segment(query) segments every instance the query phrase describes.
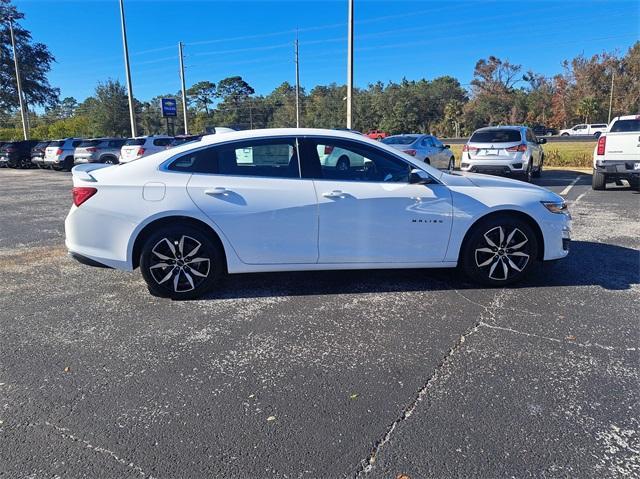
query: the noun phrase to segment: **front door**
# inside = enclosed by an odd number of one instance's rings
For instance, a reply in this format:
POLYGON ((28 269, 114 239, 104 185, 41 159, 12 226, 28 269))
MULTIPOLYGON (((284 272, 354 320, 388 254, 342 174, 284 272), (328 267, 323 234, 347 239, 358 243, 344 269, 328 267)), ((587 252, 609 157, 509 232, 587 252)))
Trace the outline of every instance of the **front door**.
POLYGON ((409 163, 381 149, 351 140, 323 138, 305 140, 303 151, 303 175, 314 179, 319 210, 319 263, 418 263, 443 261, 449 240, 452 218, 451 194, 446 186, 437 183, 422 185, 409 183, 409 174, 412 167, 409 163), (341 148, 364 158, 361 166, 344 171, 319 164, 318 154, 332 148, 341 148))

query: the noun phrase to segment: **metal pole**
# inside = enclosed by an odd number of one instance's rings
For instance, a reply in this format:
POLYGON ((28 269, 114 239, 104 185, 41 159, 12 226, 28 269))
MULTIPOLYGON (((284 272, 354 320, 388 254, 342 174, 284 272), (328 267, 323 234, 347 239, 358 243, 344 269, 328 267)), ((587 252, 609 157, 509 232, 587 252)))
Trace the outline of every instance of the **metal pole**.
POLYGON ((610 91, 610 100, 608 118, 608 123, 610 123, 611 122, 612 110, 613 94, 614 90, 614 84, 615 70, 612 70, 611 90, 610 91))
POLYGON ((296 128, 300 128, 300 88, 299 65, 299 43, 297 34, 296 32, 295 49, 295 56, 296 78, 296 128))
POLYGON ((188 135, 188 127, 187 104, 186 94, 185 79, 184 69, 183 52, 183 45, 180 41, 178 45, 179 49, 179 54, 180 72, 182 95, 183 110, 184 124, 184 131, 185 135, 188 135))
POLYGON ((23 128, 24 139, 28 141, 29 134, 29 130, 25 113, 25 107, 23 99, 22 85, 15 41, 14 33, 12 23, 12 18, 9 19, 10 34, 13 52, 15 70, 16 76, 17 90, 19 99, 19 103, 23 128))
POLYGON ((122 37, 123 41, 124 57, 126 71, 126 75, 128 94, 129 110, 130 114, 131 132, 132 137, 136 137, 136 126, 134 102, 129 61, 128 45, 127 43, 126 28, 124 8, 123 0, 119 1, 120 6, 122 37))
POLYGON ((347 116, 346 127, 350 129, 352 128, 352 108, 353 86, 353 55, 354 11, 354 0, 348 0, 348 48, 347 71, 347 116))

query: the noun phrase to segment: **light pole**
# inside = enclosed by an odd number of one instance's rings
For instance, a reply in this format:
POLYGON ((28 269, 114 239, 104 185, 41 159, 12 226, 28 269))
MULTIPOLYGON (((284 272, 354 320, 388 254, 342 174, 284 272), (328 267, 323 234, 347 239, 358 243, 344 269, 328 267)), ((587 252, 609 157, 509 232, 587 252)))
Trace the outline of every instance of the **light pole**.
POLYGON ((124 55, 126 74, 130 118, 131 128, 131 133, 132 137, 136 137, 136 126, 134 102, 130 69, 128 48, 126 30, 124 7, 123 0, 118 1, 120 5, 121 23, 124 55))
POLYGON ((609 108, 608 119, 608 123, 611 123, 612 109, 613 100, 614 86, 615 70, 612 70, 612 77, 611 81, 610 98, 609 108))
POLYGON ((186 93, 185 80, 183 54, 183 45, 180 41, 178 45, 179 49, 180 77, 181 77, 182 101, 183 105, 184 131, 185 135, 188 135, 188 129, 187 104, 186 93))
POLYGON ((353 40, 354 27, 353 29, 354 21, 354 0, 348 0, 348 48, 347 71, 347 116, 346 127, 351 130, 352 126, 352 108, 353 86, 353 40))
POLYGON ((300 128, 300 104, 299 100, 300 92, 300 88, 299 65, 299 43, 297 34, 296 32, 295 49, 295 55, 296 77, 296 91, 295 89, 296 95, 296 128, 300 128))
POLYGON ((9 17, 9 24, 11 41, 13 53, 15 70, 16 76, 17 90, 19 99, 19 104, 20 108, 24 139, 28 140, 29 135, 28 120, 25 114, 25 106, 23 96, 21 79, 14 34, 12 22, 13 18, 9 17))

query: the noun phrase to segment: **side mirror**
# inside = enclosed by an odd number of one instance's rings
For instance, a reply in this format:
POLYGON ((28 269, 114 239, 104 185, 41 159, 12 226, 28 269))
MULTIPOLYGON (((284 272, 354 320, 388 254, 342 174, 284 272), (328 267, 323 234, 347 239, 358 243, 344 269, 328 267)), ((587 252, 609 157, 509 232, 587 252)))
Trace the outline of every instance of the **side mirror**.
POLYGON ((443 149, 450 149, 451 147, 450 145, 446 144, 444 146, 443 144, 443 149))
POLYGON ((431 178, 427 173, 422 170, 418 169, 412 169, 410 173, 409 180, 409 184, 427 184, 431 183, 431 178))
POLYGON ((537 141, 538 144, 546 144, 547 142, 548 141, 544 138, 538 138, 537 141))

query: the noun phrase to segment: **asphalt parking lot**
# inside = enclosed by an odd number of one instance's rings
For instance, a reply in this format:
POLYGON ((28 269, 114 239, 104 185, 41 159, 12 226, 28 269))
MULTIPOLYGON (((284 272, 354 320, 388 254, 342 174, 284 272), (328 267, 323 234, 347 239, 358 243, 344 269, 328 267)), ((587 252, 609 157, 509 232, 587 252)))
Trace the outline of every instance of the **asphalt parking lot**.
POLYGON ((539 183, 567 197, 574 219, 572 252, 566 260, 539 269, 526 283, 514 289, 483 289, 467 283, 456 272, 445 270, 259 274, 228 277, 220 291, 201 301, 175 302, 150 297, 140 275, 83 266, 66 257, 63 221, 71 203, 69 174, 48 171, 0 169, 0 477, 311 477, 433 478, 460 477, 640 477, 639 341, 640 281, 640 194, 623 186, 592 192, 588 173, 545 172, 539 183))

